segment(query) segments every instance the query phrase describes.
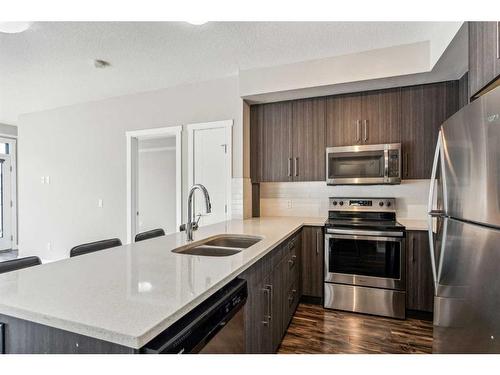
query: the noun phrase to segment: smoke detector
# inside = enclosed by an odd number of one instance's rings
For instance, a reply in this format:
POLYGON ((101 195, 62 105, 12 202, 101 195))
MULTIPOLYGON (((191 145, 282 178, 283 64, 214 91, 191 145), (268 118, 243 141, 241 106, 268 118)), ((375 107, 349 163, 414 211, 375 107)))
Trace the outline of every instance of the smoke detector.
POLYGON ((94 62, 94 67, 99 69, 103 69, 111 66, 111 63, 107 61, 100 59, 95 59, 94 62))

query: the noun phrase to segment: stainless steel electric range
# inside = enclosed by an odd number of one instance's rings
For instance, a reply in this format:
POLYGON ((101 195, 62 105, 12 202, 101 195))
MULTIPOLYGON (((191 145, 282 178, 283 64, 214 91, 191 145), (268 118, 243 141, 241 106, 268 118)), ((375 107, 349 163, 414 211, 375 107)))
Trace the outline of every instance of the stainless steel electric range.
POLYGON ((405 248, 404 244, 405 228, 396 221, 395 198, 331 198, 329 200, 329 215, 325 227, 325 266, 324 307, 329 308, 405 319, 405 248))

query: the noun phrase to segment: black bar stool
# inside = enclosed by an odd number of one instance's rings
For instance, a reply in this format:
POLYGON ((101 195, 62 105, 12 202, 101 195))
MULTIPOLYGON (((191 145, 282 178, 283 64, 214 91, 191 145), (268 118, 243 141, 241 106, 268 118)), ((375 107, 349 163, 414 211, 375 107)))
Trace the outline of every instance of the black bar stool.
POLYGON ((27 257, 19 258, 6 261, 0 262, 0 274, 9 272, 38 265, 40 265, 41 261, 39 257, 35 256, 29 256, 27 257))
POLYGON ((74 257, 110 248, 111 248, 123 245, 122 244, 119 238, 114 238, 112 239, 108 239, 89 243, 83 244, 73 247, 70 251, 70 257, 74 257))
POLYGON ((159 228, 157 229, 155 229, 140 233, 135 236, 135 242, 137 242, 153 238, 163 236, 165 235, 165 231, 163 229, 159 228))

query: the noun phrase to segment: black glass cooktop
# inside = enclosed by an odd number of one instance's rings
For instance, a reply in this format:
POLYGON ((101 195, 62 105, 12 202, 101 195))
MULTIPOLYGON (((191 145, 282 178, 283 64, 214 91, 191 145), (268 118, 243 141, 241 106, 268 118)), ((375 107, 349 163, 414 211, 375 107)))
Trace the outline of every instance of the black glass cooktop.
POLYGON ((400 231, 405 229, 405 227, 396 221, 395 212, 353 212, 331 211, 328 219, 325 224, 327 227, 346 228, 364 229, 371 230, 396 230, 400 231))
POLYGON ((405 227, 396 221, 384 220, 373 220, 353 219, 349 220, 341 219, 328 219, 325 224, 327 227, 346 228, 364 229, 371 230, 396 230, 400 231, 405 229, 405 227))

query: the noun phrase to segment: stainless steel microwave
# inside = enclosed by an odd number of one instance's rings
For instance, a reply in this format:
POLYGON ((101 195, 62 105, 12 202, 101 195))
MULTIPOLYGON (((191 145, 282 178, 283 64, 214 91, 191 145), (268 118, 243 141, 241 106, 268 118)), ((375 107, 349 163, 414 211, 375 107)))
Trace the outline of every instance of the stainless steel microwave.
POLYGON ((326 167, 327 185, 334 185, 373 184, 399 184, 401 181, 401 143, 395 143, 393 144, 361 145, 338 147, 330 147, 326 149, 326 167))

